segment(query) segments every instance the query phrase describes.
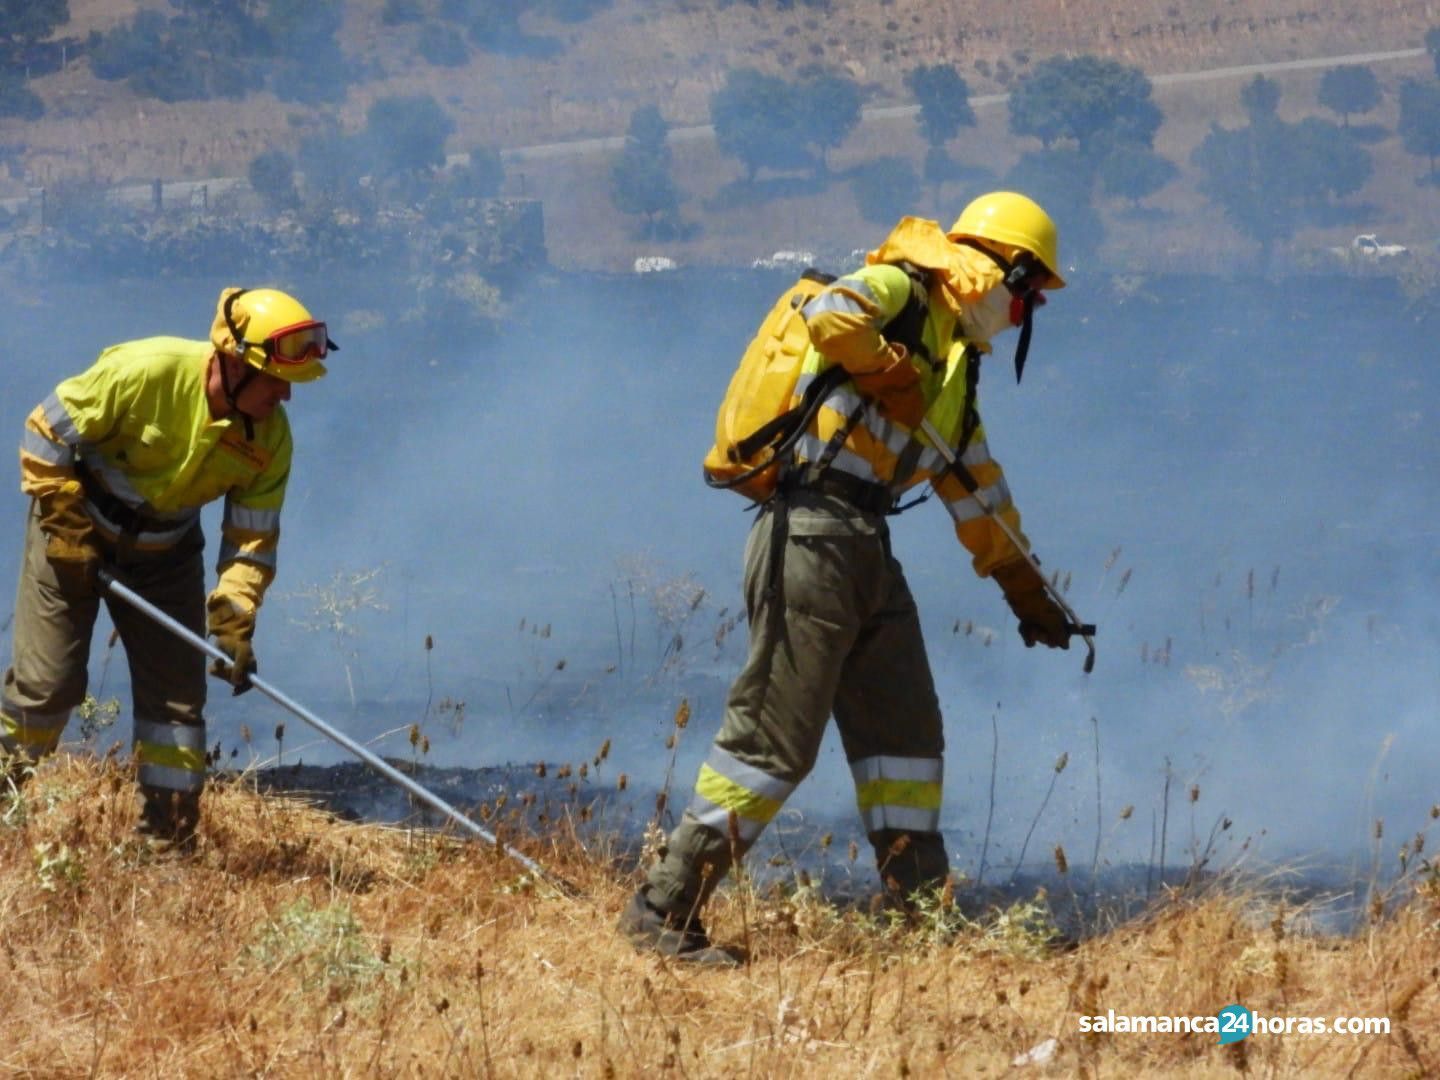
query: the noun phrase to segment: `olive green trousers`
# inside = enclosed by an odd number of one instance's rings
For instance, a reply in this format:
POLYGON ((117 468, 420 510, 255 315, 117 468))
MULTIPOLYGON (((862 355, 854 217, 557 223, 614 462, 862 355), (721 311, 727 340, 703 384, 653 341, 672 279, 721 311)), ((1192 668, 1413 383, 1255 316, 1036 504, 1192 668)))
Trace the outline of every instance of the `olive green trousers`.
MULTIPOLYGON (((46 537, 33 510, 28 519, 13 621, 12 660, 0 689, 0 752, 37 761, 56 748, 73 710, 86 699, 92 636, 101 600, 95 592, 66 593, 46 557, 46 537)), ((184 792, 199 792, 205 777, 205 660, 201 654, 122 600, 105 601, 128 660, 133 706, 135 752, 141 786, 184 792)), ((127 553, 108 548, 106 556, 118 579, 198 635, 205 635, 203 539, 198 529, 174 547, 159 553, 127 553)))
POLYGON ((899 563, 892 556, 885 516, 866 513, 835 496, 800 490, 771 500, 760 512, 745 547, 744 589, 750 632, 748 660, 730 691, 722 725, 698 777, 693 798, 642 889, 648 902, 665 912, 696 912, 736 860, 753 844, 815 762, 832 712, 855 780, 857 802, 885 884, 903 895, 945 880, 948 864, 939 830, 943 744, 942 722, 916 608, 899 563))

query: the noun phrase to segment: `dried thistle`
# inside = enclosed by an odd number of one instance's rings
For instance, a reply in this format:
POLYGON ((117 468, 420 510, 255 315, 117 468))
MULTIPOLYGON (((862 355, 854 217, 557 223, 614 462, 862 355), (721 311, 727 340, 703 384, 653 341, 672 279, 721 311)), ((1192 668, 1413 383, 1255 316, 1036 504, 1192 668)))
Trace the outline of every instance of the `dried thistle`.
POLYGON ((1129 820, 1133 814, 1134 810, 1133 804, 1130 804, 1121 809, 1119 816, 1121 820, 1129 820))
POLYGON ((1062 845, 1056 844, 1054 848, 1054 860, 1058 873, 1062 875, 1068 874, 1068 860, 1066 854, 1062 845))
POLYGON ((674 728, 682 730, 687 726, 691 713, 689 703, 687 698, 682 698, 677 707, 674 717, 674 728))

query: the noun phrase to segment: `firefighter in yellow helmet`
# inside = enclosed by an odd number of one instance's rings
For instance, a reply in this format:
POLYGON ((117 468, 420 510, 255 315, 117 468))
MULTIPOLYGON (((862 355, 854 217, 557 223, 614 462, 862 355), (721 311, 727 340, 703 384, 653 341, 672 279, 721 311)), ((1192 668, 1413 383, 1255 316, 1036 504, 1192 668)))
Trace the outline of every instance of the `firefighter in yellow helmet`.
MULTIPOLYGON (((23 781, 29 766, 56 748, 71 712, 85 697, 91 634, 98 611, 97 575, 102 565, 146 599, 196 633, 208 632, 232 662, 211 667, 240 694, 256 667, 251 645, 257 610, 274 575, 280 516, 291 466, 292 435, 283 405, 295 384, 320 378, 327 353, 336 348, 322 323, 298 301, 280 290, 227 288, 220 295, 208 341, 156 336, 107 347, 90 368, 61 382, 27 417, 20 449, 21 490, 31 498, 13 626, 12 661, 0 690, 0 760, 10 781, 23 781), (200 509, 224 498, 216 587, 205 596, 200 509)), ((133 696, 134 746, 142 804, 139 828, 153 848, 190 847, 194 838, 206 766, 205 661, 128 605, 107 603, 128 658, 133 696)))
POLYGON ((699 963, 734 963, 733 954, 711 945, 698 914, 737 856, 748 850, 814 764, 832 712, 853 774, 858 806, 884 882, 904 902, 944 882, 950 868, 939 829, 943 764, 942 721, 914 600, 891 548, 887 519, 902 492, 929 483, 947 506, 978 576, 995 578, 1016 616, 1024 643, 1066 649, 1076 628, 1048 594, 1032 563, 1006 479, 990 452, 976 404, 980 360, 997 334, 1022 327, 1015 372, 1022 371, 1031 316, 1047 290, 1062 288, 1055 223, 1039 205, 1017 192, 991 192, 972 201, 948 231, 934 221, 904 218, 860 268, 835 281, 800 308, 810 336, 795 392, 797 400, 811 382, 830 387, 781 469, 775 493, 763 503, 747 543, 744 586, 750 635, 749 658, 730 691, 723 721, 681 822, 620 919, 619 929, 638 946, 699 963), (920 428, 927 421, 959 456, 960 468, 950 467, 920 428), (824 378, 838 364, 848 378, 824 378), (986 510, 1005 520, 1013 538, 986 510))

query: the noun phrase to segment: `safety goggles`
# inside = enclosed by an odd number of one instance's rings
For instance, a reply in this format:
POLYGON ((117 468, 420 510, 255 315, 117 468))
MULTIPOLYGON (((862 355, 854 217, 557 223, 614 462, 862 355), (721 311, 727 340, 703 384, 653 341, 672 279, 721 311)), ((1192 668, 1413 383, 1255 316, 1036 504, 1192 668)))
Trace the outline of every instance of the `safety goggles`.
POLYGON ((324 322, 310 321, 279 329, 258 345, 265 353, 267 361, 283 365, 301 365, 314 360, 323 359, 329 351, 338 350, 338 346, 328 338, 327 326, 324 322))

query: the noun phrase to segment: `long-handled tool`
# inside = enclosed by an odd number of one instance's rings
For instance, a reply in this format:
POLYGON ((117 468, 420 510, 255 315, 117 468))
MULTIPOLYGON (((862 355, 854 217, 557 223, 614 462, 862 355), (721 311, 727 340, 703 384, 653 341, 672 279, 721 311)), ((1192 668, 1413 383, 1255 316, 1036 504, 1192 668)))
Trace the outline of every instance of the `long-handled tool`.
MULTIPOLYGON (((1087 648, 1087 656, 1082 669, 1087 674, 1092 671, 1095 664, 1094 625, 1083 623, 1059 591, 1051 582, 1015 531, 985 499, 980 492, 978 483, 961 462, 957 453, 940 434, 928 419, 924 419, 919 426, 983 511, 1001 530, 1022 554, 1039 576, 1047 593, 1069 620, 1071 632, 1081 637, 1087 648)), ((957 511, 947 503, 953 517, 957 511)))
MULTIPOLYGON (((252 674, 249 681, 253 687, 351 753, 385 777, 451 819, 463 828, 492 845, 536 876, 571 897, 579 896, 579 889, 553 874, 531 858, 507 844, 454 807, 259 677, 252 674)), ((194 648, 223 663, 230 663, 230 657, 215 645, 191 630, 117 580, 111 571, 102 570, 97 577, 100 588, 135 608, 194 648)))

